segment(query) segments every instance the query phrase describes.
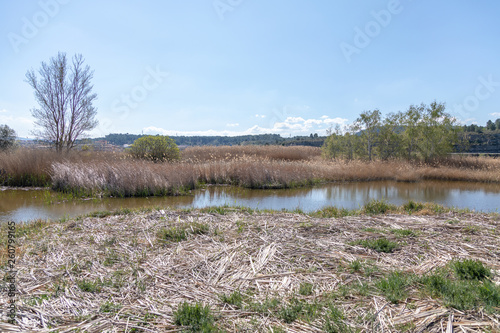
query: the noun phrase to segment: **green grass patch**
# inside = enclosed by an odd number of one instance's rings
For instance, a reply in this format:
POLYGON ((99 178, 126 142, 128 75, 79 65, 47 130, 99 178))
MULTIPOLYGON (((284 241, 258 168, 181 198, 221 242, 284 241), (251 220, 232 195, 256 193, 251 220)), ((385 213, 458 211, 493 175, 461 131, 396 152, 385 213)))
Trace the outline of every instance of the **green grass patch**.
POLYGON ((242 309, 243 305, 244 297, 239 290, 235 290, 230 294, 229 295, 223 294, 219 295, 220 300, 224 303, 229 304, 235 306, 242 309))
POLYGON ((415 275, 411 274, 406 274, 402 272, 396 272, 391 272, 387 277, 380 280, 375 283, 375 285, 382 293, 388 300, 395 304, 407 298, 408 296, 408 289, 411 284, 416 280, 415 275))
POLYGON ((296 299, 292 299, 289 304, 283 306, 279 309, 278 314, 279 318, 283 320, 286 324, 291 323, 297 320, 303 309, 303 303, 299 301, 296 299))
POLYGON ((424 208, 424 204, 416 202, 412 201, 414 200, 409 200, 407 203, 402 206, 403 210, 410 214, 414 212, 417 212, 423 209, 424 208))
POLYGON ((339 208, 331 206, 330 207, 326 207, 320 210, 315 211, 309 214, 309 215, 313 217, 324 218, 337 218, 354 215, 355 212, 344 208, 339 208))
POLYGON ((76 282, 77 285, 79 289, 85 292, 95 293, 99 293, 101 290, 101 281, 99 280, 93 281, 89 281, 84 279, 76 282))
POLYGON ((160 229, 157 234, 157 238, 160 240, 165 241, 180 242, 187 239, 187 233, 185 229, 180 227, 177 227, 173 226, 175 227, 164 228, 160 229))
POLYGON ((197 235, 208 234, 209 232, 209 226, 206 224, 201 223, 197 222, 192 222, 194 223, 190 223, 187 227, 187 230, 190 231, 191 234, 197 235))
POLYGON ((180 304, 177 310, 173 314, 174 319, 174 323, 179 326, 185 326, 189 332, 217 332, 219 331, 214 324, 215 320, 213 315, 209 306, 205 306, 199 303, 191 304, 185 302, 180 304))
POLYGON ((313 294, 314 287, 313 284, 306 282, 304 282, 300 284, 299 289, 299 294, 305 296, 309 296, 313 294))
POLYGON ((454 272, 459 279, 466 280, 484 280, 492 276, 491 270, 483 265, 481 261, 469 259, 465 259, 463 260, 456 260, 451 262, 451 267, 453 268, 454 272))
POLYGON ((189 234, 196 235, 209 234, 209 226, 206 224, 195 222, 191 223, 185 224, 177 226, 165 227, 161 228, 157 233, 157 239, 161 241, 181 242, 187 239, 189 234))
POLYGON ((329 305, 328 309, 324 319, 323 330, 328 333, 343 333, 352 332, 351 328, 344 323, 345 314, 339 309, 333 305, 329 305))
POLYGON ((360 240, 356 241, 351 243, 351 244, 356 245, 360 245, 366 248, 372 249, 378 252, 387 253, 391 253, 400 246, 397 242, 395 242, 391 241, 385 238, 376 238, 378 239, 360 240))
POLYGON ((417 237, 418 233, 410 229, 390 229, 390 232, 400 237, 409 237, 407 238, 417 237))
POLYGON ((116 313, 123 307, 119 304, 116 304, 112 302, 106 301, 105 303, 101 304, 100 309, 99 311, 103 313, 116 313))
POLYGON ((254 302, 250 302, 246 308, 251 311, 260 313, 264 314, 265 313, 276 311, 278 308, 281 302, 278 298, 269 298, 265 297, 267 298, 261 303, 254 302))
POLYGON ((397 208, 396 206, 388 203, 384 200, 371 200, 363 206, 363 210, 365 214, 371 215, 384 214, 390 211, 391 210, 396 210, 397 208))
POLYGON ((358 260, 355 260, 349 263, 349 268, 351 271, 352 272, 356 272, 360 271, 362 267, 362 263, 358 260))
POLYGON ((445 272, 438 272, 428 276, 424 276, 421 280, 425 290, 433 297, 442 298, 445 305, 460 310, 470 310, 484 308, 491 313, 494 309, 500 307, 500 287, 488 280, 483 281, 475 280, 459 280, 453 279, 445 272))

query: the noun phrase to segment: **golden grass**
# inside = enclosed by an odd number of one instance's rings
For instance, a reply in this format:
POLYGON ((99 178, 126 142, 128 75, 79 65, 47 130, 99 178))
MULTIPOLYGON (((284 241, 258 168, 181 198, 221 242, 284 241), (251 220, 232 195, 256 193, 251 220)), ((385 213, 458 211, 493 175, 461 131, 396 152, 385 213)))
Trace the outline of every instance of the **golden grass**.
POLYGON ((236 147, 191 147, 182 152, 182 160, 174 163, 157 163, 131 159, 124 154, 104 153, 73 153, 65 155, 58 155, 50 151, 21 150, 12 154, 0 153, 0 180, 4 185, 17 186, 40 186, 50 184, 56 189, 78 193, 123 196, 141 196, 175 194, 180 194, 201 184, 228 184, 254 188, 287 188, 326 182, 366 181, 387 180, 414 182, 425 180, 466 181, 477 182, 500 182, 500 159, 472 157, 455 157, 425 164, 398 160, 386 161, 362 161, 326 160, 320 157, 320 149, 311 147, 253 146, 238 146, 236 147))

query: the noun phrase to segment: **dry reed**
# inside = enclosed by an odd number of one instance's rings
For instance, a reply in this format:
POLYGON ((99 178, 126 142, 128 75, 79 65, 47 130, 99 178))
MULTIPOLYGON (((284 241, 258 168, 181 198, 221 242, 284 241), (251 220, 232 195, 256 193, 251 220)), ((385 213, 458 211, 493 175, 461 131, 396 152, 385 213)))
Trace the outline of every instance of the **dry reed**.
MULTIPOLYGON (((409 296, 398 302, 391 302, 373 287, 377 281, 396 269, 405 274, 423 275, 442 267, 454 258, 478 259, 494 270, 494 282, 500 284, 498 254, 500 245, 498 217, 481 214, 464 214, 450 213, 432 216, 387 215, 381 216, 355 216, 338 219, 316 218, 300 214, 250 214, 235 209, 222 215, 197 211, 165 211, 161 209, 147 213, 135 213, 98 218, 86 218, 41 225, 37 231, 18 238, 20 246, 16 265, 19 295, 16 327, 0 323, 0 330, 7 332, 70 332, 76 330, 88 332, 178 332, 183 328, 174 324, 174 312, 182 302, 207 304, 215 315, 217 328, 230 332, 266 332, 273 331, 304 332, 320 332, 325 325, 331 305, 344 314, 337 318, 339 327, 359 332, 444 332, 447 325, 456 331, 469 332, 494 331, 500 329, 500 312, 487 312, 480 308, 462 311, 445 306, 442 300, 430 297, 415 290, 408 290, 409 296), (400 244, 399 249, 392 253, 380 253, 352 243, 357 240, 373 238, 382 233, 400 244), (161 231, 170 228, 185 228, 188 237, 178 242, 157 238, 161 231), (299 318, 289 317, 293 304, 302 304, 299 318), (393 230, 412 230, 412 236, 401 240, 393 230), (237 291, 243 298, 234 302, 226 300, 237 291)), ((7 304, 2 292, 0 303, 7 304)))
POLYGON ((302 146, 277 146, 273 145, 263 146, 253 146, 221 146, 189 147, 184 150, 181 155, 184 161, 197 163, 201 162, 216 161, 223 161, 243 159, 247 158, 276 160, 287 161, 306 161, 319 158, 321 155, 321 148, 302 146))

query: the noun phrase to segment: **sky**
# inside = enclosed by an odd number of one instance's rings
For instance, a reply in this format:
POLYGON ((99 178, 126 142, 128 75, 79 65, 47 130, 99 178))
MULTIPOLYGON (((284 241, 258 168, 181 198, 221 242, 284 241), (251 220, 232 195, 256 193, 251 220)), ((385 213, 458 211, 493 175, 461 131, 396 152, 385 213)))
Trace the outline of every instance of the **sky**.
POLYGON ((29 69, 39 70, 42 61, 47 62, 59 52, 65 52, 70 57, 80 53, 94 72, 93 91, 99 96, 95 103, 99 125, 87 135, 98 138, 110 133, 182 135, 237 135, 275 133, 285 137, 315 133, 325 135, 328 128, 352 123, 361 112, 379 109, 383 115, 408 109, 410 105, 436 101, 446 103, 447 111, 463 124, 485 124, 487 120, 500 118, 500 2, 491 0, 466 1, 396 0, 186 0, 140 1, 50 0, 30 1, 0 0, 0 122, 14 129, 20 137, 33 137, 34 123, 30 110, 37 107, 32 88, 24 80, 29 69))

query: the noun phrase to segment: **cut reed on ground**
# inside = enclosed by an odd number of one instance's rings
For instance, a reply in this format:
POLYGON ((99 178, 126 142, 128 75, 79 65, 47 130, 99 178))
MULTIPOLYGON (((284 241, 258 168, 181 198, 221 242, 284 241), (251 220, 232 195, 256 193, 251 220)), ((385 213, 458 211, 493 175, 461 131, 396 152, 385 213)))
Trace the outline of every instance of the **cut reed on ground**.
POLYGON ((63 191, 89 195, 135 196, 168 195, 180 194, 204 184, 226 184, 254 188, 287 188, 327 182, 387 180, 404 181, 438 180, 484 182, 500 182, 500 159, 472 157, 452 157, 448 159, 426 163, 420 163, 396 160, 388 161, 364 161, 328 160, 320 157, 320 149, 311 147, 252 146, 239 146, 235 147, 194 147, 183 150, 181 161, 173 163, 157 163, 133 159, 122 153, 74 153, 66 155, 59 155, 49 151, 36 151, 26 150, 8 154, 0 154, 0 181, 5 185, 15 186, 36 185, 40 186, 50 184, 53 188, 63 191))
MULTIPOLYGON (((226 207, 221 214, 209 209, 173 211, 166 209, 108 214, 95 214, 66 221, 19 226, 17 238, 19 244, 16 264, 19 295, 18 299, 17 328, 0 322, 0 331, 50 331, 68 332, 78 330, 89 332, 176 332, 180 331, 221 332, 444 332, 448 326, 459 332, 497 332, 500 328, 500 266, 498 259, 500 217, 494 214, 476 214, 448 211, 435 215, 403 214, 365 215, 361 212, 340 218, 315 217, 321 214, 269 213, 226 207), (389 252, 387 244, 394 244, 389 252)), ((3 292, 0 302, 5 305, 7 296, 3 292)), ((418 213, 427 208, 419 204, 418 213)), ((403 212, 404 207, 391 207, 403 212)))

